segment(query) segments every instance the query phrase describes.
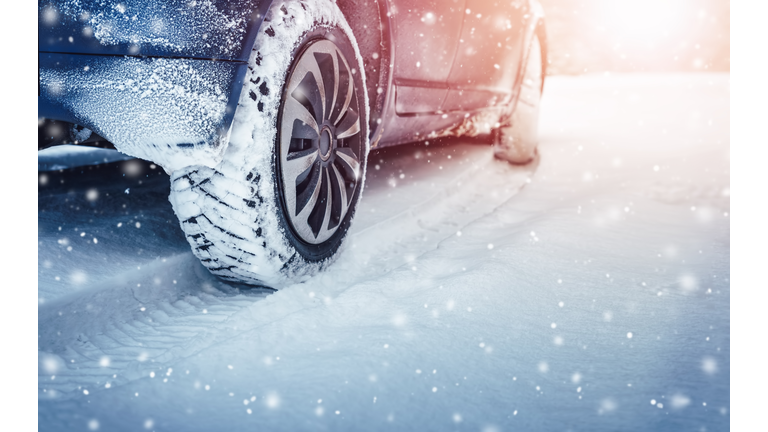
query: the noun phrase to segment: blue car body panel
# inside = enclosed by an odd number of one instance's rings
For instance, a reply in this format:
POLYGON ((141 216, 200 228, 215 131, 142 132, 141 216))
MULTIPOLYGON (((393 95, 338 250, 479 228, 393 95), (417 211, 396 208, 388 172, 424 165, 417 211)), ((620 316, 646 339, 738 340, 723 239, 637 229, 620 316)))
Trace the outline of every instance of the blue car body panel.
POLYGON ((147 58, 124 56, 108 56, 76 54, 39 53, 40 90, 38 100, 38 114, 43 117, 66 121, 87 127, 114 144, 117 149, 129 155, 153 161, 171 170, 189 164, 216 164, 219 151, 226 142, 226 137, 236 109, 247 67, 247 63, 239 62, 170 58, 147 58))
POLYGON ((39 2, 38 47, 39 78, 38 113, 40 117, 70 122, 85 126, 111 142, 122 152, 158 163, 172 170, 181 161, 217 162, 214 156, 224 144, 239 100, 252 46, 270 0, 55 0, 39 2))
POLYGON ((155 57, 175 57, 247 61, 257 31, 271 0, 40 0, 39 5, 38 40, 40 52, 72 53, 102 55, 135 55, 155 57))

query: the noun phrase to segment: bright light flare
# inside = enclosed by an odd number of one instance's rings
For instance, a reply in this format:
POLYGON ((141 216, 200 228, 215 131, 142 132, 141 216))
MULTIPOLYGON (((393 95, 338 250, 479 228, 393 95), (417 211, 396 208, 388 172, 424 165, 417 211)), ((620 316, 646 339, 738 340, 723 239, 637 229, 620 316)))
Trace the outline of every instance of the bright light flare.
POLYGON ((603 0, 600 4, 597 12, 598 30, 606 30, 609 37, 614 38, 617 45, 641 45, 652 47, 663 41, 673 33, 677 33, 686 21, 683 15, 686 10, 691 10, 686 0, 603 0))

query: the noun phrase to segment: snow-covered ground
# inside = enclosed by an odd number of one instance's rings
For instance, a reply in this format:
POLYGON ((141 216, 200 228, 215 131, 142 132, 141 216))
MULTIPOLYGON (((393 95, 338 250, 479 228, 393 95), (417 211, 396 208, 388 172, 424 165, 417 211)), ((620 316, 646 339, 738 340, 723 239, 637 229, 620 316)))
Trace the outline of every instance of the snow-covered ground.
POLYGON ((539 161, 517 168, 492 159, 490 147, 476 143, 413 145, 373 153, 369 162, 369 177, 351 237, 337 263, 328 272, 275 293, 230 286, 211 277, 191 254, 168 202, 168 175, 146 162, 126 161, 39 174, 38 264, 39 430, 112 430, 202 431, 221 430, 573 430, 717 431, 730 429, 730 227, 729 74, 551 77, 545 84, 539 161))

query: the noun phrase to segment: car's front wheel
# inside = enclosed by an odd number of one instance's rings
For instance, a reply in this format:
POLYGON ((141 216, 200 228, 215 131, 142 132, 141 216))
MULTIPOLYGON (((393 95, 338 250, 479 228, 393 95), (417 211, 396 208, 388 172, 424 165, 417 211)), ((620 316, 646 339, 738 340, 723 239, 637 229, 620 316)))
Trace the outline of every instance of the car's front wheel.
POLYGON ((194 253, 210 271, 223 279, 278 288, 312 275, 331 262, 338 252, 349 227, 362 191, 368 150, 368 116, 363 64, 348 26, 335 4, 328 1, 309 2, 284 2, 270 10, 257 38, 250 62, 248 75, 223 161, 214 168, 193 166, 173 173, 170 200, 194 253))
POLYGON ((522 81, 516 106, 510 118, 503 123, 495 132, 494 149, 494 155, 498 158, 516 164, 526 164, 535 158, 538 141, 538 125, 541 97, 544 78, 543 74, 541 45, 538 36, 534 36, 526 64, 523 73, 522 81))

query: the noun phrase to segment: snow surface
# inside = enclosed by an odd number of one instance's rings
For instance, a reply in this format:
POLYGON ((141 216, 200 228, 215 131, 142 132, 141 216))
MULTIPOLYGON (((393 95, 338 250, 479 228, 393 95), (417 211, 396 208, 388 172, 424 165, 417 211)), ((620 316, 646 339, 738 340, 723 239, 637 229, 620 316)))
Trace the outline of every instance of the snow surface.
POLYGON ((371 154, 365 194, 347 246, 338 261, 322 274, 274 293, 244 289, 215 280, 192 256, 168 202, 168 177, 159 169, 129 161, 55 173, 40 173, 38 313, 39 377, 38 430, 432 430, 649 430, 728 430, 730 415, 729 75, 724 74, 549 77, 542 104, 539 166, 513 167, 492 159, 490 146, 466 143, 400 146, 371 154))

